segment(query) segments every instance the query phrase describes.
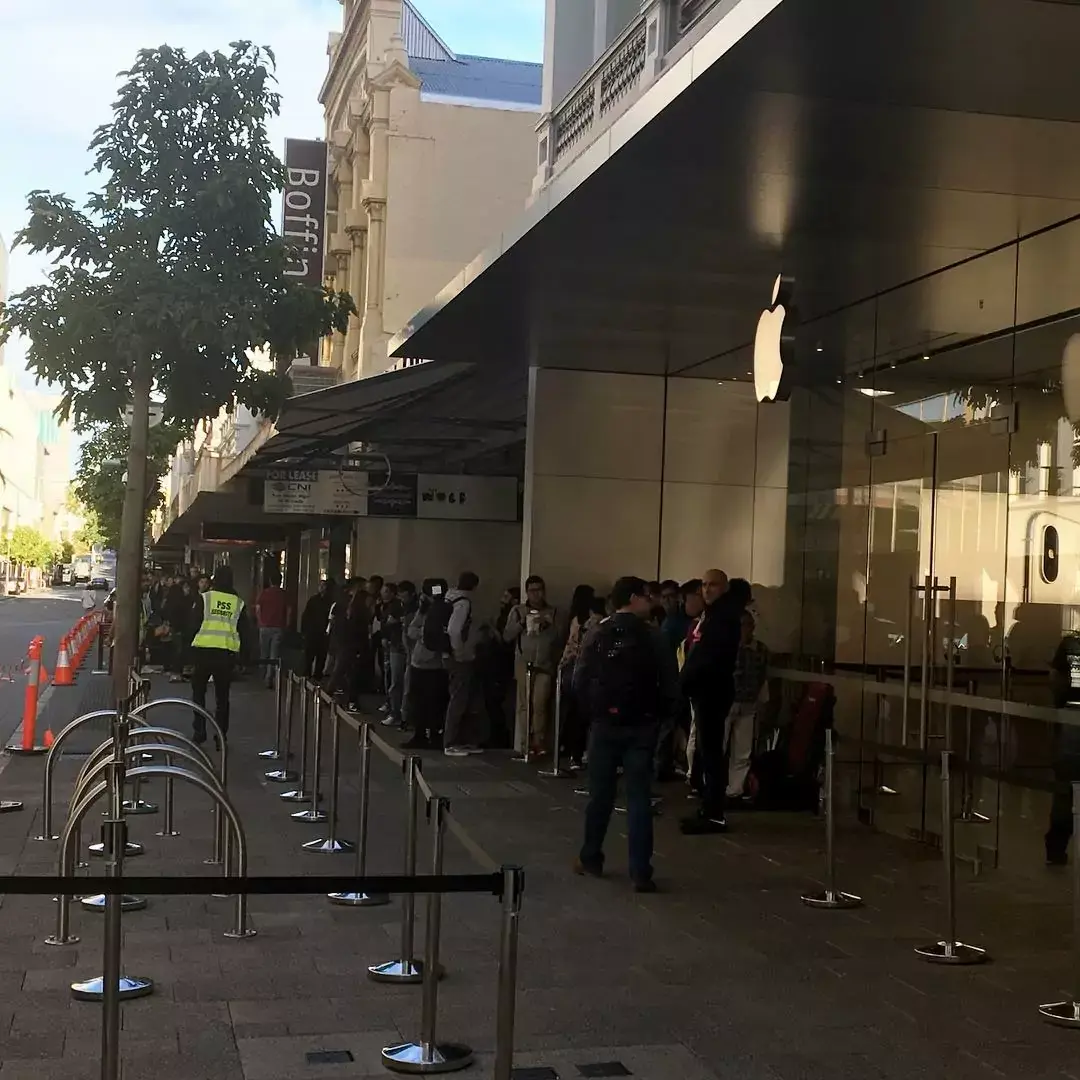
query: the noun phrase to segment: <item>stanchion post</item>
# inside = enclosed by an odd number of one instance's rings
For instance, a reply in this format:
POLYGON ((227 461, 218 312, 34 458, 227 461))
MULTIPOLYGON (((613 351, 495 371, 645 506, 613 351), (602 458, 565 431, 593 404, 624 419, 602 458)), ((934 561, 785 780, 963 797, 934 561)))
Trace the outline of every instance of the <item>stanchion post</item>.
POLYGON ((512 1080, 516 1009, 519 927, 524 885, 524 870, 517 866, 507 866, 502 869, 504 875, 498 973, 496 1038, 494 1080, 512 1080))
MULTIPOLYGON (((475 1058, 471 1047, 460 1044, 439 1042, 437 1038, 438 988, 440 976, 441 893, 434 891, 427 894, 426 907, 426 925, 423 973, 421 1032, 419 1040, 385 1048, 382 1052, 382 1062, 390 1071, 420 1074, 449 1072, 467 1068, 475 1058)), ((432 831, 432 876, 439 877, 443 871, 445 840, 445 816, 448 810, 448 800, 436 796, 428 802, 427 809, 432 831)))
POLYGON ((834 793, 835 771, 835 733, 829 726, 825 731, 825 771, 822 798, 825 833, 825 849, 826 863, 825 886, 824 891, 802 895, 802 902, 809 907, 824 909, 849 909, 862 906, 862 897, 838 889, 836 885, 835 860, 835 814, 834 793))
POLYGON ((304 823, 320 823, 327 820, 327 814, 318 808, 321 797, 320 786, 321 776, 323 699, 319 689, 313 686, 309 690, 313 731, 312 744, 310 806, 307 810, 298 811, 291 815, 292 819, 304 823))
POLYGON ((284 697, 284 733, 283 738, 279 745, 281 753, 280 760, 280 768, 268 771, 264 775, 267 780, 276 783, 289 783, 299 780, 298 774, 288 768, 288 763, 291 756, 291 741, 292 737, 294 704, 296 696, 294 689, 297 683, 296 675, 290 672, 286 674, 284 697))
POLYGON ((1071 861, 1073 885, 1073 917, 1072 940, 1073 966, 1073 992, 1071 998, 1053 1003, 1041 1005, 1039 1009, 1040 1014, 1047 1022, 1060 1026, 1080 1028, 1080 782, 1073 782, 1071 786, 1073 826, 1071 861))
POLYGON ((561 672, 557 666, 555 674, 554 707, 555 711, 554 722, 554 739, 552 765, 551 770, 540 770, 538 775, 551 778, 564 778, 572 775, 569 771, 561 768, 562 703, 562 683, 561 672))
MULTIPOLYGON (((981 824, 989 823, 990 817, 974 809, 975 793, 975 773, 972 760, 973 754, 973 710, 969 704, 966 708, 964 766, 960 813, 956 817, 958 823, 981 824)), ((976 680, 969 680, 967 688, 969 696, 973 697, 977 692, 978 685, 976 680)))
POLYGON ((305 787, 307 775, 307 756, 309 737, 311 686, 306 679, 300 679, 299 690, 301 733, 299 763, 296 773, 298 785, 296 789, 283 793, 280 797, 283 801, 294 802, 307 802, 312 795, 305 787))
POLYGON ((529 763, 531 759, 531 752, 532 734, 534 727, 535 673, 535 665, 530 661, 526 666, 526 686, 527 694, 526 717, 526 726, 524 744, 521 754, 517 756, 516 760, 529 763))
POLYGON ((280 760, 282 756, 283 694, 282 666, 280 659, 268 661, 273 665, 273 670, 275 709, 275 735, 273 747, 260 752, 258 756, 265 760, 280 760))
MULTIPOLYGON (((413 957, 414 948, 415 895, 411 890, 402 896, 401 943, 399 959, 367 968, 369 976, 373 981, 405 983, 420 983, 423 976, 423 963, 413 957)), ((420 792, 417 778, 422 768, 421 757, 412 755, 404 759, 403 768, 406 778, 407 804, 406 837, 404 860, 404 876, 411 878, 416 876, 418 833, 418 819, 420 792)))
POLYGON ((309 841, 302 845, 305 850, 327 854, 343 854, 354 850, 354 843, 337 838, 340 778, 340 734, 343 721, 337 707, 328 705, 332 727, 331 746, 331 762, 329 807, 327 817, 328 829, 326 838, 309 841))
POLYGON ((967 965, 983 962, 988 958, 985 949, 958 941, 956 927, 956 883, 954 841, 954 816, 952 806, 951 771, 952 751, 944 750, 941 755, 942 853, 945 881, 946 921, 946 935, 944 940, 915 948, 915 952, 921 958, 929 962, 956 965, 967 965))
MULTIPOLYGON (((365 876, 369 812, 371 746, 370 725, 362 720, 359 727, 358 801, 357 837, 355 849, 354 875, 360 880, 365 876)), ((328 900, 334 905, 359 907, 382 906, 389 903, 389 896, 382 894, 371 894, 361 891, 329 893, 328 900)))

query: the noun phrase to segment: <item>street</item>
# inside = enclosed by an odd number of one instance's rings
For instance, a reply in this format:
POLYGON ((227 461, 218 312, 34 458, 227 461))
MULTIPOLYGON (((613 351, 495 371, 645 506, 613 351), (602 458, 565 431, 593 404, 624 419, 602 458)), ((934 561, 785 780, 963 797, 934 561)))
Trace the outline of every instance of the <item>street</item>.
POLYGON ((6 745, 21 722, 26 679, 18 670, 26 657, 30 640, 37 635, 44 637, 43 660, 51 677, 55 667, 61 636, 68 631, 81 615, 82 591, 68 588, 57 588, 29 595, 0 598, 0 745, 6 745))

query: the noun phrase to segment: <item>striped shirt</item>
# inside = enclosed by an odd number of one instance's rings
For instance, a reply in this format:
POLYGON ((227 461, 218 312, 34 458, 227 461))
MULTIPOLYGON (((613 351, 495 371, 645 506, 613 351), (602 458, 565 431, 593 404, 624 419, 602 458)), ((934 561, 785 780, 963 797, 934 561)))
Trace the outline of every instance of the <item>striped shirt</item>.
POLYGON ((739 703, 752 703, 756 702, 766 681, 769 654, 766 646, 758 640, 754 640, 747 644, 740 645, 735 666, 734 675, 735 701, 739 703))

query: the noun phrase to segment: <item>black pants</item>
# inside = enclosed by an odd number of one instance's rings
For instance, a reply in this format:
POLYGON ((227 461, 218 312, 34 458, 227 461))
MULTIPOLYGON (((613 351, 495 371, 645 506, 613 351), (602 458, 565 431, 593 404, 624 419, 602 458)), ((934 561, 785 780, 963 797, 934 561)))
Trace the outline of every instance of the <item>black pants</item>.
POLYGON ((1049 826, 1045 838, 1047 857, 1060 857, 1066 855, 1073 832, 1073 798, 1072 783, 1080 780, 1080 746, 1076 746, 1076 738, 1070 731, 1062 741, 1054 761, 1055 786, 1051 806, 1049 826))
POLYGON ((437 744, 442 734, 449 699, 448 674, 445 669, 427 669, 413 666, 409 678, 409 701, 406 711, 420 741, 437 744))
POLYGON ((573 666, 568 666, 560 670, 559 675, 562 684, 561 701, 562 749, 571 762, 581 763, 588 745, 590 726, 590 720, 586 711, 581 708, 578 697, 574 692, 572 684, 573 666))
MULTIPOLYGON (((215 704, 214 717, 223 734, 228 732, 230 713, 229 694, 236 667, 236 654, 222 649, 194 648, 193 652, 192 699, 195 704, 205 709, 208 684, 212 678, 214 685, 215 704)), ((206 740, 206 727, 204 719, 196 714, 193 725, 196 741, 206 740)))
POLYGON ((310 678, 318 679, 322 677, 326 666, 328 644, 326 634, 310 638, 305 641, 305 674, 310 678))
POLYGON ((723 819, 725 811, 728 765, 727 743, 725 739, 725 725, 734 697, 733 691, 699 698, 694 703, 697 731, 697 741, 695 755, 695 770, 700 761, 700 788, 702 796, 701 812, 703 817, 714 819, 723 819))

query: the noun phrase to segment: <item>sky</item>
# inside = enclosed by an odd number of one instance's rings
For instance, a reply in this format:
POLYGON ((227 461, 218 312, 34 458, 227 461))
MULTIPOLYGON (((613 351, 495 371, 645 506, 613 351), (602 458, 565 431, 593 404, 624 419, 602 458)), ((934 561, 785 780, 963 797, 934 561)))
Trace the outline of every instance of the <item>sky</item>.
MULTIPOLYGON (((324 127, 317 95, 327 69, 326 45, 329 32, 341 29, 342 6, 338 0, 91 0, 0 0, 0 233, 11 250, 14 236, 25 222, 25 195, 36 188, 64 192, 78 201, 95 186, 95 176, 86 176, 91 160, 86 148, 96 127, 107 120, 117 85, 116 73, 128 67, 139 49, 167 44, 193 51, 222 49, 238 38, 270 46, 276 54, 283 112, 271 128, 272 143, 281 148, 286 136, 323 138, 324 127)), ((538 61, 542 60, 544 0, 413 0, 416 7, 451 49, 465 53, 538 61)), ((45 261, 14 248, 10 253, 9 294, 41 280, 45 261)), ((4 363, 19 368, 24 366, 25 347, 18 341, 8 344, 4 363)))

